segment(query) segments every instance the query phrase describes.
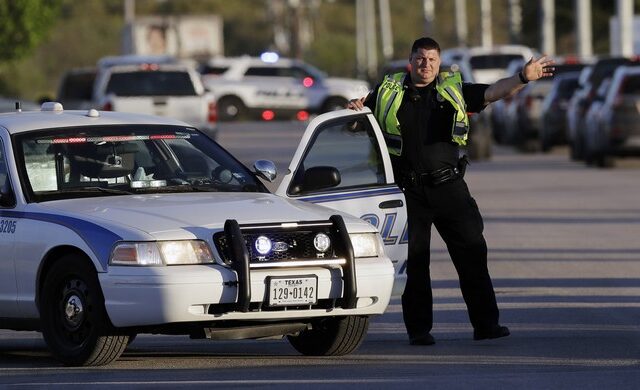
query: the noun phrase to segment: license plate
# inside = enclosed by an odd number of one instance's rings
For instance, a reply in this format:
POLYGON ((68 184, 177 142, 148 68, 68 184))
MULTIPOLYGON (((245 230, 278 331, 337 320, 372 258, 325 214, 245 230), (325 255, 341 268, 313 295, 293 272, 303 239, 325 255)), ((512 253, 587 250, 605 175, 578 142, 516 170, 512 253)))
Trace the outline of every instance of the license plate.
POLYGON ((317 276, 306 276, 304 277, 271 277, 269 280, 269 295, 268 304, 271 306, 281 306, 302 305, 315 304, 317 301, 317 276))

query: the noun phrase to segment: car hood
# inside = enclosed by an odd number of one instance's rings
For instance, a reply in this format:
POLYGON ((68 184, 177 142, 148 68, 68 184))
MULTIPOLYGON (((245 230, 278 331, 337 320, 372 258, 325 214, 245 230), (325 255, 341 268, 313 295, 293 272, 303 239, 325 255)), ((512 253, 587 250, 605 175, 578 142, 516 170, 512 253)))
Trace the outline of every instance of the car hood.
POLYGON ((190 193, 186 194, 173 194, 117 196, 54 201, 41 204, 42 212, 64 215, 71 218, 89 221, 109 230, 125 239, 185 239, 210 236, 211 230, 222 229, 227 219, 235 219, 240 224, 274 223, 302 221, 327 220, 334 214, 344 215, 349 231, 371 231, 371 227, 363 221, 347 214, 342 214, 335 210, 300 201, 286 199, 272 194, 260 193, 190 193))

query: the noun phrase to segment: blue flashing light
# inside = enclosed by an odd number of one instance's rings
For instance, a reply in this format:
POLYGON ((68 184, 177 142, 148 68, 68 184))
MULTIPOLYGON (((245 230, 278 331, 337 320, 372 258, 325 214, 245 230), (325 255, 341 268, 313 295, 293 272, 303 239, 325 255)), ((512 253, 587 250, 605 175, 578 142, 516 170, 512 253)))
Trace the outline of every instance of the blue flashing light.
POLYGON ((277 53, 273 52, 263 52, 260 57, 263 62, 270 63, 274 63, 278 61, 279 57, 279 56, 277 53))

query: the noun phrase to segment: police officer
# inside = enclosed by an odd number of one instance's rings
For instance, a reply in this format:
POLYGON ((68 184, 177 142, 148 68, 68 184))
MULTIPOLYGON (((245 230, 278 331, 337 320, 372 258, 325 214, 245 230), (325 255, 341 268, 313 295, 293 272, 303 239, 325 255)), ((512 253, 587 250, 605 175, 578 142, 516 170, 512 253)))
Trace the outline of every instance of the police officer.
POLYGON ((409 233, 406 286, 402 296, 403 316, 411 345, 430 345, 436 343, 430 332, 433 324, 430 268, 430 227, 434 225, 446 244, 459 277, 461 290, 474 331, 474 340, 492 339, 509 336, 508 328, 499 324, 499 314, 494 291, 487 267, 487 247, 483 234, 483 220, 463 178, 467 157, 459 158, 459 148, 466 144, 469 128, 468 112, 480 112, 486 105, 516 92, 529 82, 553 74, 552 61, 543 56, 535 61, 532 57, 517 75, 499 80, 492 85, 463 83, 458 72, 440 72, 440 46, 433 38, 423 37, 413 43, 409 60, 410 72, 389 75, 365 98, 351 100, 346 107, 360 111, 365 105, 371 109, 383 131, 392 162, 396 179, 405 194, 407 208, 409 233))

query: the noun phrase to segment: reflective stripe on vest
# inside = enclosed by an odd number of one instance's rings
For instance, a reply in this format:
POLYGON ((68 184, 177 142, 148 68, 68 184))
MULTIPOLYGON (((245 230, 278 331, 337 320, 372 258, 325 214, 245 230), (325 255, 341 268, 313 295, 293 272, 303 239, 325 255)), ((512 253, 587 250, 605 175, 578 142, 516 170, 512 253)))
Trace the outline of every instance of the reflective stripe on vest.
MULTIPOLYGON (((400 156, 402 148, 401 131, 397 115, 404 93, 404 80, 407 73, 398 73, 387 75, 377 91, 377 99, 374 114, 382 130, 387 144, 388 152, 393 155, 400 156)), ((452 126, 452 141, 462 146, 466 145, 469 128, 469 120, 466 111, 466 105, 463 97, 461 75, 457 72, 441 72, 438 76, 436 87, 436 92, 453 105, 456 113, 452 126)))
POLYGON ((452 141, 462 146, 466 145, 469 129, 469 119, 466 110, 466 106, 463 95, 462 88, 462 81, 460 73, 456 72, 441 72, 438 76, 436 87, 437 92, 445 99, 451 103, 456 111, 455 119, 452 125, 452 141))
POLYGON ((405 73, 395 73, 397 74, 387 75, 377 91, 377 98, 374 115, 382 129, 387 146, 388 152, 393 155, 400 156, 402 149, 402 142, 399 122, 397 118, 397 112, 401 104, 404 93, 404 80, 407 74, 405 73))

